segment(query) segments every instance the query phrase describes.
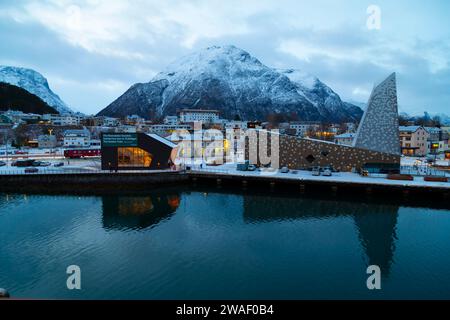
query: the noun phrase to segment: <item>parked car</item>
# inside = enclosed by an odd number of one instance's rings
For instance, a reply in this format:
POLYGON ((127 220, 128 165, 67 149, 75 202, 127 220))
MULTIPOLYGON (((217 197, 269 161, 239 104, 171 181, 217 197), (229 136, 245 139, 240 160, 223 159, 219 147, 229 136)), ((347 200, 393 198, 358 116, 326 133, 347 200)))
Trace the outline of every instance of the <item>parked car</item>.
POLYGON ((26 167, 33 166, 35 160, 30 159, 27 159, 23 160, 18 160, 14 161, 11 165, 13 166, 22 167, 26 167))
POLYGON ((42 167, 47 167, 51 165, 51 163, 49 162, 41 162, 40 165, 42 167))
POLYGON ((292 169, 291 174, 298 174, 298 171, 297 170, 293 170, 292 169))
POLYGON ((39 161, 35 161, 31 164, 33 167, 37 167, 41 166, 41 163, 43 162, 39 161))
POLYGON ((289 171, 290 170, 286 167, 282 167, 280 170, 281 173, 288 173, 289 171))
POLYGON ((58 162, 60 163, 56 163, 55 162, 54 167, 60 167, 64 166, 64 163, 62 162, 58 162))
POLYGON ((312 175, 315 176, 320 176, 321 174, 320 167, 313 167, 312 170, 312 175))
POLYGON ((32 167, 30 168, 25 168, 24 172, 27 173, 36 173, 40 170, 38 168, 32 167))
POLYGON ((323 168, 323 176, 332 176, 332 169, 330 167, 327 167, 323 168))
POLYGON ((249 165, 247 169, 249 171, 255 171, 257 169, 255 165, 251 164, 253 165, 249 165))
POLYGON ((247 171, 249 166, 249 162, 247 159, 246 161, 242 163, 238 163, 236 167, 236 170, 239 171, 247 171))
POLYGON ((0 167, 3 166, 7 165, 6 164, 6 162, 2 161, 0 161, 0 167))

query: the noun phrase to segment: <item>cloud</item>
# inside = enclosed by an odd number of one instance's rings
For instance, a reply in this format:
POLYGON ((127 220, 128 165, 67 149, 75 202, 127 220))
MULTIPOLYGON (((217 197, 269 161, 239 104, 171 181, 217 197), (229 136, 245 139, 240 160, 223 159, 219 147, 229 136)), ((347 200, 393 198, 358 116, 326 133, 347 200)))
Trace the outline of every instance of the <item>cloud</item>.
POLYGON ((134 83, 150 81, 154 75, 175 59, 205 47, 218 44, 233 44, 250 52, 266 65, 281 68, 299 68, 320 78, 344 98, 365 102, 374 84, 393 71, 398 71, 399 100, 404 109, 413 111, 427 109, 445 112, 450 102, 448 91, 450 79, 450 34, 446 21, 447 3, 441 3, 430 6, 418 1, 377 1, 381 9, 382 29, 377 31, 367 30, 366 25, 368 1, 349 0, 344 3, 328 0, 305 1, 291 0, 249 0, 245 1, 191 0, 147 0, 122 1, 116 0, 46 0, 38 1, 25 0, 0 3, 0 63, 19 65, 35 69, 48 78, 51 86, 70 106, 88 113, 95 113, 115 99, 134 83))

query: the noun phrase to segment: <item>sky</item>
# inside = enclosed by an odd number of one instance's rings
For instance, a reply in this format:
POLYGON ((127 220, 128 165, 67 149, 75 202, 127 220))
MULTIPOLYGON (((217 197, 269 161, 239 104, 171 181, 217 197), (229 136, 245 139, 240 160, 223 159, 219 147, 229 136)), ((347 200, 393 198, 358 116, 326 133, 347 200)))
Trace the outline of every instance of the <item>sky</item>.
POLYGON ((74 110, 94 115, 121 95, 134 83, 150 81, 155 74, 180 57, 213 45, 234 45, 247 51, 267 66, 299 69, 316 76, 347 101, 366 102, 374 85, 393 72, 397 72, 399 111, 416 115, 425 112, 450 114, 450 1, 390 0, 369 1, 361 0, 226 0, 123 0, 38 0, 0 0, 0 64, 31 68, 43 74, 48 80, 51 88, 74 110))

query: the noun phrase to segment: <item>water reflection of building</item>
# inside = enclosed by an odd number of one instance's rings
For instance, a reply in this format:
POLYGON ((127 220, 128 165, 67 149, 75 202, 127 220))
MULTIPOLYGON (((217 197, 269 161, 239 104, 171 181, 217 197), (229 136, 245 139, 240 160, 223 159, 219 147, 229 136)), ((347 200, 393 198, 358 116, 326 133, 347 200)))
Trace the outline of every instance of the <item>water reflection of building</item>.
POLYGON ((105 229, 142 229, 154 226, 164 219, 168 219, 176 210, 180 203, 180 194, 150 194, 152 195, 132 196, 102 196, 103 218, 103 225, 105 229))
POLYGON ((244 196, 244 221, 251 223, 261 223, 280 220, 313 219, 324 219, 338 217, 346 217, 353 218, 361 244, 367 257, 367 261, 368 265, 378 265, 381 269, 383 275, 388 275, 394 256, 396 236, 396 228, 398 216, 398 205, 355 202, 338 200, 326 200, 322 199, 281 197, 273 196, 269 197, 252 195, 254 196, 244 196))

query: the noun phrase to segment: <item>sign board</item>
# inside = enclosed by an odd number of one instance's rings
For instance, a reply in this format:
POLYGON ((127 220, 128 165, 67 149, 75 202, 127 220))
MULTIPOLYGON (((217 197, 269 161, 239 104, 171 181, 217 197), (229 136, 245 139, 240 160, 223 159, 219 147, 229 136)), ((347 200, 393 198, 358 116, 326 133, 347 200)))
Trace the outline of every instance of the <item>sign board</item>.
POLYGON ((123 133, 121 134, 103 134, 102 137, 102 146, 107 147, 134 147, 138 146, 137 134, 135 133, 123 133))

